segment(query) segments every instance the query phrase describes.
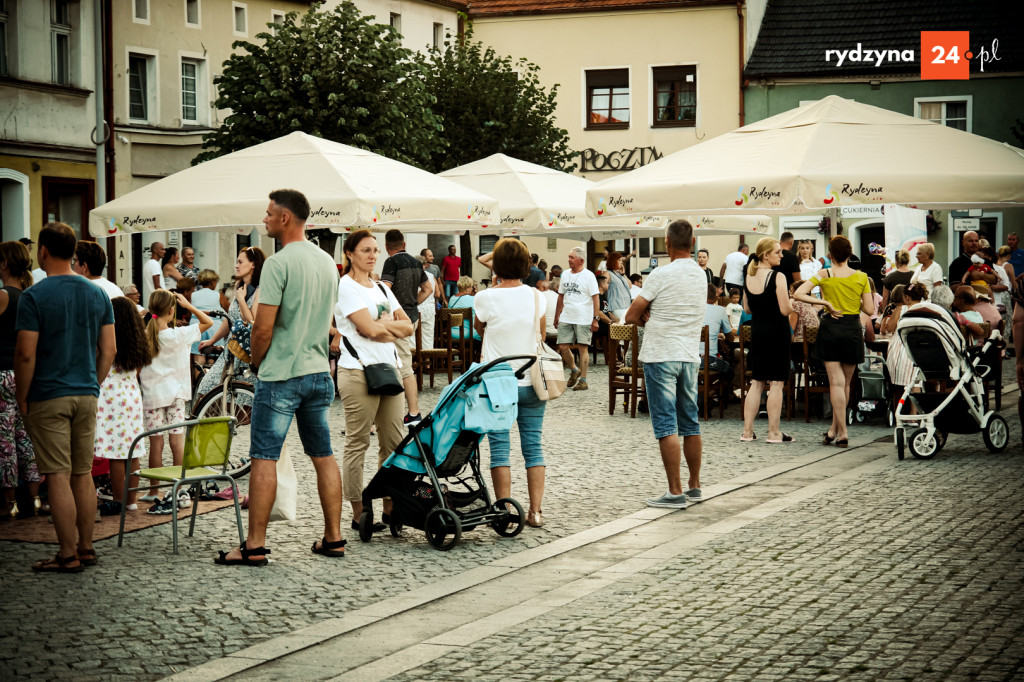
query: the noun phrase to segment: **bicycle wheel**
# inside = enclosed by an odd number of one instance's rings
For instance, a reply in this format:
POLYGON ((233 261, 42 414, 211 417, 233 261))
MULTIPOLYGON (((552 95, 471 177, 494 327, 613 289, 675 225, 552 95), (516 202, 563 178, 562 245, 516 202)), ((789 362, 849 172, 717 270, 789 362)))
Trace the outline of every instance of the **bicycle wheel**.
POLYGON ((226 408, 223 403, 224 385, 219 385, 207 393, 193 409, 192 418, 197 419, 220 416, 233 416, 236 420, 235 433, 232 443, 232 449, 227 473, 236 479, 248 474, 251 466, 249 461, 251 413, 254 402, 254 391, 252 385, 242 382, 231 382, 227 395, 226 408))

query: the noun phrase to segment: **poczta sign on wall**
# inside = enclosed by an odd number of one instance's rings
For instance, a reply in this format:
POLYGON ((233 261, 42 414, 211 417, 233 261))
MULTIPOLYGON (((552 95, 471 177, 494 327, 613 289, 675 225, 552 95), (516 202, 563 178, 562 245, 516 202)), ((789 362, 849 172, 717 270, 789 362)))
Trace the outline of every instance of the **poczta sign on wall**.
POLYGON ((659 152, 653 147, 636 147, 632 149, 624 149, 604 154, 598 152, 591 147, 580 152, 581 160, 581 172, 614 171, 629 171, 662 158, 664 154, 659 152))

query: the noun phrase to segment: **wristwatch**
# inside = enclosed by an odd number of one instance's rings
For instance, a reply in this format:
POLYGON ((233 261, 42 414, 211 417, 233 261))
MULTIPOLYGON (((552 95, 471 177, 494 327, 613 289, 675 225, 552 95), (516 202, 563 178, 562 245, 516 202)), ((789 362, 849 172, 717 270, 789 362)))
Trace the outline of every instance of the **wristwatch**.
POLYGON ((593 321, 600 321, 600 318, 598 316, 594 316, 593 319, 593 321))

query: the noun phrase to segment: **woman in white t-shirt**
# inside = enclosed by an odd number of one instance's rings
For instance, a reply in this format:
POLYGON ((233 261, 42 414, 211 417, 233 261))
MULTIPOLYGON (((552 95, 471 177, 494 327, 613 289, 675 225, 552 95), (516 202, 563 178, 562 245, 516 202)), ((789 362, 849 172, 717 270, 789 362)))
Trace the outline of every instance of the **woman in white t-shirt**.
MULTIPOLYGON (((362 479, 365 455, 370 445, 371 428, 376 424, 379 448, 378 465, 382 464, 403 439, 404 395, 368 395, 363 366, 384 363, 400 367, 394 341, 413 335, 413 325, 390 289, 370 278, 379 254, 376 238, 367 229, 351 233, 344 243, 345 273, 339 284, 335 321, 342 338, 338 363, 338 387, 345 412, 345 446, 342 465, 343 496, 350 503, 353 513, 352 528, 358 531, 358 520, 362 513, 362 479)), ((390 520, 391 502, 385 499, 382 522, 374 525, 374 532, 383 531, 390 520)))
MULTIPOLYGON (((501 282, 477 294, 475 300, 475 328, 482 336, 482 364, 502 357, 521 355, 536 356, 538 331, 544 339, 546 305, 544 297, 534 288, 523 285, 521 280, 529 274, 531 258, 527 247, 517 239, 503 238, 498 241, 493 252, 493 270, 501 282)), ((541 439, 546 402, 537 399, 528 371, 519 382, 519 396, 517 421, 522 453, 525 461, 529 496, 528 525, 539 528, 543 523, 541 506, 544 489, 545 469, 541 439)), ((511 497, 510 448, 509 431, 488 434, 490 449, 490 467, 493 487, 497 499, 511 497)), ((508 362, 515 370, 525 364, 526 359, 508 362)))
POLYGON ((918 245, 916 252, 917 259, 921 265, 914 273, 911 280, 911 283, 919 282, 923 284, 929 294, 934 286, 943 282, 943 275, 941 267, 934 260, 935 250, 933 245, 928 243, 918 245))
MULTIPOLYGON (((162 289, 153 292, 148 302, 148 309, 152 316, 147 324, 146 333, 153 361, 140 371, 139 381, 142 392, 145 423, 146 430, 186 421, 185 403, 191 396, 190 350, 192 344, 199 341, 202 333, 212 326, 212 321, 207 314, 196 309, 183 295, 162 289), (174 328, 175 303, 197 317, 200 324, 174 328)), ((184 446, 184 427, 169 431, 169 438, 173 465, 180 466, 183 460, 184 446)), ((149 468, 161 468, 164 438, 162 434, 149 437, 150 447, 149 468)), ((176 512, 174 503, 166 498, 151 509, 150 513, 167 514, 176 512)), ((149 494, 139 499, 143 501, 157 501, 157 488, 151 488, 149 494)))

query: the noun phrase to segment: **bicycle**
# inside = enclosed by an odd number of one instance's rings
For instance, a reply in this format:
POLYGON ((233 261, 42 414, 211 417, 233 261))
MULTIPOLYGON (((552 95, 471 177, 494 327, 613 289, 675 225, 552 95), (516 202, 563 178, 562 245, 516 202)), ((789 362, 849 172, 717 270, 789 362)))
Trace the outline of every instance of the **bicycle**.
POLYGON ((233 479, 243 477, 249 473, 251 466, 249 458, 251 416, 255 397, 253 385, 241 379, 248 365, 230 356, 226 361, 223 382, 209 391, 193 406, 191 419, 199 419, 220 416, 233 416, 236 420, 235 428, 232 444, 232 453, 229 459, 227 472, 233 479))

